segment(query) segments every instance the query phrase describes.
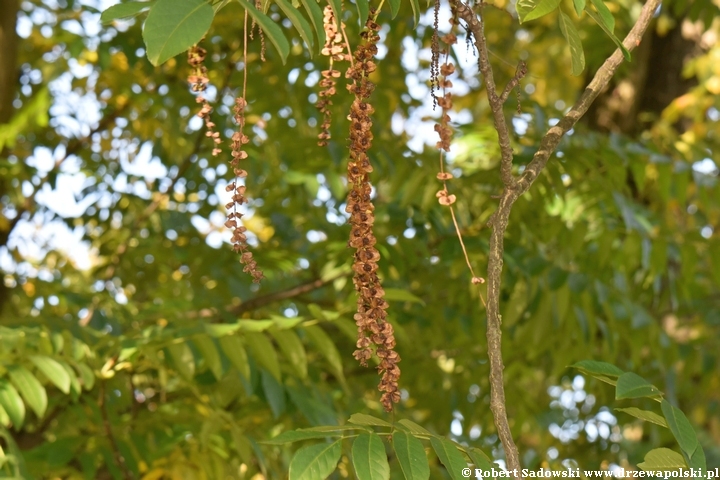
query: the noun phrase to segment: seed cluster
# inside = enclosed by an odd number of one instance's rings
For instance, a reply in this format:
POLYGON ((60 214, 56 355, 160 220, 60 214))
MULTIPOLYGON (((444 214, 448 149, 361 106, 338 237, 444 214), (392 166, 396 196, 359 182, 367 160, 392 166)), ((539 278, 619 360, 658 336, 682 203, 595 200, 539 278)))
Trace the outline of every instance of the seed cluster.
POLYGON ((245 233, 248 229, 238 223, 244 215, 237 210, 244 204, 249 202, 245 196, 246 186, 240 184, 240 180, 247 177, 247 171, 240 167, 240 161, 245 160, 248 156, 247 152, 243 150, 243 146, 249 142, 249 137, 242 132, 245 125, 245 110, 248 102, 242 97, 238 97, 235 102, 234 113, 234 118, 239 127, 232 137, 232 158, 230 162, 235 179, 226 186, 226 191, 232 192, 232 197, 230 202, 226 204, 226 208, 229 212, 225 226, 232 229, 232 241, 234 250, 240 254, 240 261, 244 266, 243 271, 252 275, 254 283, 259 283, 263 276, 262 271, 258 269, 257 263, 253 258, 252 252, 248 250, 247 238, 245 233))
MULTIPOLYGON (((441 139, 436 143, 436 147, 442 151, 449 152, 453 131, 449 123, 451 119, 448 113, 453 108, 452 94, 448 89, 452 87, 452 82, 448 77, 452 75, 455 71, 455 66, 449 62, 448 53, 451 46, 456 43, 457 39, 456 35, 452 33, 448 33, 442 37, 442 41, 447 45, 447 49, 443 52, 447 61, 439 67, 439 76, 436 81, 439 88, 442 89, 442 97, 437 97, 437 105, 442 108, 442 115, 439 123, 435 124, 434 129, 438 134, 441 139)), ((447 186, 447 180, 453 178, 452 174, 443 171, 442 155, 440 165, 441 170, 437 175, 437 179, 443 182, 443 188, 436 193, 436 197, 441 205, 449 206, 456 202, 456 195, 448 193, 447 186)))
POLYGON ((376 345, 376 353, 380 361, 378 368, 381 378, 378 388, 382 392, 381 402, 386 411, 391 411, 394 403, 398 403, 401 396, 398 388, 400 355, 394 350, 396 343, 392 326, 387 320, 388 303, 384 299, 384 291, 377 273, 380 254, 374 246, 377 241, 373 233, 374 207, 371 201, 371 186, 368 175, 373 171, 367 152, 371 146, 373 137, 371 130, 373 107, 367 100, 375 87, 368 77, 376 68, 373 58, 377 53, 378 32, 380 28, 373 20, 375 12, 371 11, 370 17, 361 35, 364 41, 357 49, 354 56, 355 61, 345 75, 354 81, 348 88, 355 96, 349 117, 351 122, 350 135, 350 161, 348 165, 348 182, 350 186, 346 210, 350 214, 351 234, 349 246, 356 249, 353 266, 355 288, 358 293, 357 312, 354 316, 358 330, 357 350, 352 354, 365 367, 372 354, 371 344, 376 345))
POLYGON ((192 47, 188 50, 188 64, 191 66, 192 70, 188 77, 193 92, 201 92, 196 98, 196 102, 203 105, 197 115, 203 119, 206 127, 206 136, 212 138, 214 146, 211 154, 216 157, 222 151, 219 147, 221 142, 220 135, 215 129, 215 123, 211 120, 210 115, 213 109, 202 94, 207 88, 209 81, 207 74, 207 69, 204 64, 206 54, 206 50, 196 45, 192 47))
POLYGON ((330 58, 330 65, 328 69, 321 72, 323 79, 318 83, 322 89, 319 93, 319 100, 316 105, 323 115, 323 121, 321 125, 321 132, 318 136, 318 146, 326 146, 331 136, 330 132, 331 120, 331 112, 329 108, 332 104, 331 98, 336 92, 336 78, 340 78, 341 72, 333 68, 334 61, 341 61, 346 59, 346 54, 343 53, 345 49, 345 45, 342 34, 338 30, 338 25, 332 8, 329 5, 324 8, 323 15, 323 25, 326 37, 326 42, 320 53, 330 58))

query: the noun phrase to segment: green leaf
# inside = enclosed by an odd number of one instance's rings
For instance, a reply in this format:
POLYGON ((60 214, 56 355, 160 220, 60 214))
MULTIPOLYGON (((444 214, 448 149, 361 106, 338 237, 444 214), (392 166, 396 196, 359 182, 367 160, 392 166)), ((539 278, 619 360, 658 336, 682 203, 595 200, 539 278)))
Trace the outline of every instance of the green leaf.
POLYGON ((352 415, 348 421, 350 423, 356 424, 357 425, 374 426, 393 427, 390 423, 386 421, 370 415, 362 414, 358 413, 352 415))
POLYGON ((395 431, 392 435, 393 446, 399 463, 406 480, 425 480, 429 479, 430 473, 428 461, 425 451, 421 442, 413 436, 407 433, 400 431, 395 431))
POLYGON ((570 49, 571 55, 572 75, 577 76, 581 74, 585 67, 585 58, 581 40, 577 31, 571 19, 561 11, 560 12, 559 19, 561 31, 567 42, 570 49))
POLYGON ((516 4, 516 9, 521 23, 539 18, 550 13, 559 7, 560 0, 519 0, 516 4))
POLYGON ((359 480, 389 480, 390 476, 390 469, 384 445, 382 440, 376 433, 362 433, 354 440, 352 448, 352 459, 355 472, 359 480))
POLYGON ((603 0, 591 0, 592 5, 595 7, 603 24, 609 31, 614 33, 615 20, 612 14, 608 8, 605 4, 603 0))
POLYGON ((259 333, 247 333, 245 336, 247 343, 251 350, 254 358, 259 364, 270 372, 274 376, 276 380, 280 381, 281 379, 280 367, 278 357, 274 347, 267 337, 263 334, 259 333))
POLYGON ((274 328, 269 331, 279 345, 280 349, 298 374, 301 379, 307 378, 307 358, 306 353, 301 341, 297 335, 293 330, 279 330, 274 328))
POLYGON ((338 22, 343 18, 342 15, 342 0, 328 0, 328 2, 333 10, 334 11, 334 15, 336 22, 338 22))
POLYGON ((575 11, 578 17, 581 17, 583 11, 584 11, 586 4, 586 0, 573 0, 573 3, 575 11))
POLYGON ((666 400, 661 401, 661 408, 669 428, 672 432, 682 451, 690 458, 698 446, 698 440, 695 431, 687 418, 681 410, 671 404, 666 400))
POLYGON ((420 8, 418 0, 410 0, 413 13, 414 21, 414 26, 417 27, 419 21, 420 15, 420 8))
POLYGON ((218 338, 222 350, 232 364, 246 380, 250 380, 251 373, 247 355, 243 342, 238 336, 232 335, 218 338))
POLYGON ((35 413, 38 418, 42 418, 46 412, 48 401, 46 390, 33 374, 23 366, 10 366, 8 371, 11 381, 20 393, 25 401, 35 413))
MULTIPOLYGON (((612 29, 609 29, 604 20, 600 15, 588 6, 586 6, 585 10, 588 14, 601 28, 613 41, 616 45, 622 52, 626 61, 631 61, 631 56, 629 51, 625 47, 622 43, 615 35, 612 29)), ((595 0, 598 1, 602 4, 602 0, 595 0)), ((614 18, 612 23, 614 27, 614 18)))
POLYGON ((403 419, 398 422, 401 426, 402 425, 408 429, 410 433, 417 435, 421 435, 432 436, 431 432, 430 432, 418 424, 406 419, 403 419))
POLYGON ((599 375, 609 377, 618 377, 625 372, 613 365, 605 362, 587 360, 583 360, 570 366, 579 370, 582 372, 594 377, 599 375))
POLYGON ((232 324, 205 324, 204 328, 207 334, 211 336, 217 338, 225 336, 230 335, 236 332, 240 329, 240 325, 238 323, 232 324))
POLYGON ((280 7, 296 29, 307 46, 311 59, 313 56, 313 48, 314 44, 313 39, 312 29, 306 19, 301 15, 299 10, 295 8, 286 0, 275 0, 275 3, 280 7))
POLYGON ((70 379, 71 391, 74 395, 80 395, 82 392, 82 387, 78 378, 75 372, 69 364, 64 361, 60 361, 60 363, 65 370, 68 375, 70 379))
POLYGON ((342 439, 330 444, 324 443, 303 447, 297 451, 290 463, 289 470, 289 480, 325 480, 335 469, 342 453, 342 439))
POLYGON ((205 335, 198 335, 192 339, 205 363, 218 381, 223 377, 223 371, 221 359, 215 343, 212 338, 205 335))
POLYGON ((317 2, 314 0, 301 0, 302 3, 307 12, 315 30, 318 40, 319 50, 323 47, 326 41, 325 31, 323 25, 323 13, 317 2))
POLYGON ((330 432, 353 431, 361 430, 364 431, 373 431, 365 426, 353 425, 347 425, 325 425, 313 427, 302 429, 302 431, 323 432, 330 432))
POLYGON ((15 429, 19 430, 22 426, 25 416, 25 407, 21 398, 17 391, 10 383, 3 379, 0 379, 0 406, 2 406, 10 420, 11 420, 15 429))
POLYGON ((261 374, 261 379, 264 393, 266 398, 276 419, 286 411, 286 403, 285 388, 279 381, 275 379, 273 375, 262 369, 261 374))
POLYGON ((623 412, 628 414, 639 419, 653 423, 668 428, 668 425, 665 419, 661 416, 651 411, 644 410, 634 407, 630 407, 626 408, 617 408, 614 410, 623 412))
POLYGON ((656 397, 662 395, 660 391, 646 380, 635 373, 627 372, 620 376, 617 381, 616 390, 616 399, 621 399, 647 397, 656 397))
POLYGON ((67 372, 62 365, 50 357, 38 355, 29 356, 30 361, 43 373, 48 380, 64 393, 67 394, 70 392, 71 384, 71 379, 67 372))
POLYGON ((119 3, 108 8, 102 12, 100 20, 102 24, 107 25, 118 19, 128 19, 133 18, 154 5, 155 0, 141 2, 139 1, 135 1, 124 3, 119 3))
POLYGON ((195 360, 192 351, 185 341, 181 343, 171 344, 166 348, 178 372, 186 379, 193 379, 195 372, 195 360))
POLYGON ((707 468, 706 458, 702 445, 698 444, 698 445, 694 453, 690 457, 688 461, 688 465, 690 468, 697 469, 700 471, 705 471, 707 468))
POLYGON ((6 427, 10 425, 11 421, 9 416, 2 405, 1 403, 0 406, 0 426, 4 426, 6 427))
POLYGON ((92 369, 87 365, 78 361, 75 365, 75 367, 78 372, 82 385, 85 389, 89 391, 93 389, 95 381, 95 375, 92 369))
POLYGON ((361 27, 364 27, 369 16, 369 4, 368 0, 354 0, 355 2, 358 13, 358 17, 361 27))
POLYGON ((285 64, 290 51, 290 46, 281 29, 275 22, 266 15, 254 7, 251 3, 246 0, 237 0, 248 12, 253 17, 257 23, 263 30, 280 55, 282 63, 285 64))
POLYGON ((417 303, 425 305, 425 302, 420 298, 408 291, 407 290, 391 288, 387 288, 385 291, 385 299, 389 301, 404 301, 417 303))
POLYGON ((342 432, 324 432, 314 431, 311 429, 303 429, 301 430, 286 431, 269 440, 260 442, 260 443, 272 445, 282 445, 296 442, 311 439, 319 439, 342 435, 342 432))
POLYGON ((261 332, 276 324, 271 320, 241 320, 236 323, 238 324, 240 330, 248 332, 261 332))
POLYGON ((465 477, 460 473, 467 467, 467 462, 454 443, 446 439, 435 437, 431 437, 430 442, 436 454, 446 469, 448 473, 453 480, 461 480, 465 477))
POLYGON ((313 326, 302 327, 310 341, 315 345, 317 351, 321 353, 327 360, 330 365, 332 373, 339 379, 344 382, 344 376, 341 357, 335 344, 326 332, 319 325, 311 325, 313 326))
POLYGON ((146 47, 148 60, 155 66, 161 65, 171 58, 187 50, 201 40, 211 26, 214 16, 213 7, 205 0, 158 0, 150 10, 142 32, 146 47))
POLYGON ((491 471, 496 466, 485 453, 478 449, 474 448, 470 448, 466 450, 468 455, 469 456, 476 468, 478 468, 484 471, 491 471))
POLYGON ((394 19, 397 15, 399 11, 401 3, 401 0, 389 0, 389 2, 391 10, 391 18, 394 19))
POLYGON ((658 448, 649 451, 644 458, 644 462, 638 464, 638 467, 645 471, 674 470, 687 468, 686 462, 681 454, 667 448, 658 448))

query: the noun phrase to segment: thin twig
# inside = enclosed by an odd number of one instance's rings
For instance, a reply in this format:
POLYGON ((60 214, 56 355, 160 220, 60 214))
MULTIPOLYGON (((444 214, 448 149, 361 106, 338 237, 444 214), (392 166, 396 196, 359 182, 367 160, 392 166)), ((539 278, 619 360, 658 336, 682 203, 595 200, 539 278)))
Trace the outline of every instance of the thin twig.
MULTIPOLYGON (((513 204, 522 194, 528 190, 548 161, 551 154, 558 146, 563 135, 573 127, 608 83, 624 58, 619 48, 602 65, 582 95, 567 114, 545 134, 538 150, 518 181, 512 175, 512 150, 508 160, 503 153, 501 168, 501 176, 505 185, 497 209, 490 219, 489 224, 492 228, 488 261, 487 341, 490 366, 491 400, 490 405, 496 427, 505 452, 508 468, 518 480, 522 478, 518 449, 513 440, 507 416, 503 379, 503 363, 501 345, 502 330, 499 306, 504 248, 504 238, 513 204)), ((451 0, 457 2, 457 14, 467 23, 474 36, 480 56, 480 67, 486 81, 488 99, 496 119, 496 128, 505 126, 504 117, 499 122, 496 113, 502 114, 502 97, 497 96, 492 78, 492 68, 488 61, 486 44, 482 23, 468 6, 457 0, 451 0)), ((638 46, 642 37, 662 0, 649 0, 644 6, 638 19, 622 44, 630 51, 638 46)), ((498 130, 501 151, 505 152, 502 142, 509 141, 506 130, 498 130)))
POLYGON ((527 73, 527 65, 521 60, 516 69, 516 72, 511 80, 506 86, 502 94, 500 95, 499 100, 503 105, 507 99, 514 88, 518 85, 520 81, 527 73))
POLYGON ((478 51, 478 66, 484 80, 489 103, 493 116, 495 128, 498 134, 498 143, 500 147, 501 157, 500 173, 503 184, 510 188, 515 188, 517 181, 512 172, 512 166, 513 154, 509 132, 503 109, 503 103, 497 93, 492 67, 489 60, 489 55, 485 36, 483 23, 469 7, 460 1, 454 0, 457 2, 458 14, 468 24, 468 28, 472 31, 475 41, 475 45, 478 51))
POLYGON ((100 410, 103 424, 106 435, 110 444, 114 459, 116 464, 121 471, 125 480, 133 480, 134 477, 132 473, 129 469, 123 456, 119 449, 118 444, 112 430, 106 406, 106 398, 105 381, 101 381, 99 391, 98 406, 100 410))
POLYGON ((325 279, 318 279, 292 287, 288 289, 256 297, 245 302, 231 309, 231 313, 237 315, 254 310, 263 306, 298 296, 323 287, 333 282, 337 279, 350 274, 345 272, 325 279))

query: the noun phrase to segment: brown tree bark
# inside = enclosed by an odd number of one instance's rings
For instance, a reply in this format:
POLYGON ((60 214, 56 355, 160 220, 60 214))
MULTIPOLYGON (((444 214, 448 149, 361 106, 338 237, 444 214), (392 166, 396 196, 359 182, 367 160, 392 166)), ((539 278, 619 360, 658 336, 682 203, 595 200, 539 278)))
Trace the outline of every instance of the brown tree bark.
POLYGON ((13 102, 18 81, 17 74, 17 58, 18 44, 19 40, 16 31, 16 24, 17 14, 19 10, 19 0, 3 0, 0 3, 0 124, 8 123, 13 114, 13 102))
MULTIPOLYGON (((19 0, 1 0, 0 5, 0 125, 8 123, 12 117, 14 112, 13 100, 14 100, 18 82, 17 57, 19 40, 16 31, 17 14, 19 10, 19 0)), ((9 297, 9 290, 5 285, 2 277, 0 280, 0 313, 9 297)), ((8 227, 8 231, 0 231, 0 246, 6 245, 12 227, 8 227)), ((0 178, 0 198, 6 195, 7 189, 6 179, 0 178)), ((0 157, 4 157, 4 152, 0 151, 0 157)))

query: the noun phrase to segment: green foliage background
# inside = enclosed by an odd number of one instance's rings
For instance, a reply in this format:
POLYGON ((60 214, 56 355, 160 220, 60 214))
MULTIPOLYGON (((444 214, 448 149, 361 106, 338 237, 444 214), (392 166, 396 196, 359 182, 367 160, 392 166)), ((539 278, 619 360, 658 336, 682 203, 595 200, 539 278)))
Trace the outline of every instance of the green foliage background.
MULTIPOLYGON (((251 284, 228 245, 213 246, 221 225, 226 159, 210 157, 211 143, 190 123, 197 107, 184 79, 189 71, 181 55, 155 68, 146 60, 140 18, 99 28, 100 10, 84 1, 23 1, 18 12, 18 85, 13 115, 0 125, 0 168, 3 287, 0 335, 0 422, 8 427, 2 441, 5 474, 29 478, 123 478, 118 455, 135 478, 283 478, 290 468, 291 448, 258 443, 295 428, 340 424, 359 411, 381 416, 374 371, 354 364, 354 296, 343 211, 348 95, 342 86, 334 104, 333 140, 326 150, 316 147, 318 114, 313 105, 319 69, 327 68, 323 56, 311 58, 290 22, 284 22, 275 3, 268 10, 291 44, 285 65, 268 45, 267 62, 259 62, 259 41, 251 43, 248 64, 249 123, 253 132, 247 165, 252 214, 246 225, 259 241, 254 253, 267 278, 259 288, 251 284), (83 179, 74 214, 45 197, 71 177, 83 179), (154 177, 147 165, 132 168, 143 144, 168 174, 154 177), (77 232, 77 244, 60 245, 44 234, 62 226, 77 232), (89 250, 90 267, 78 264, 68 252, 89 250), (50 151, 51 164, 36 161, 50 151)), ((576 464, 583 468, 638 465, 651 448, 675 446, 670 431, 607 408, 654 406, 648 399, 614 402, 611 390, 594 380, 580 381, 568 366, 582 359, 604 360, 649 379, 686 413, 705 448, 709 467, 720 466, 720 190, 717 185, 720 44, 701 44, 681 72, 693 85, 660 111, 646 113, 638 129, 607 131, 591 119, 575 128, 532 189, 516 203, 506 240, 503 311, 506 394, 513 431, 528 469, 576 464), (715 164, 715 171, 692 168, 704 160, 715 164)), ((422 56, 416 69, 402 55, 429 46, 432 30, 422 20, 416 29, 412 5, 403 2, 394 21, 387 6, 380 17, 387 52, 375 72, 374 185, 381 268, 402 362, 404 397, 395 414, 444 437, 456 425, 452 439, 483 449, 492 458, 502 458, 489 409, 484 315, 447 210, 436 203, 438 154, 430 145, 418 153, 407 146, 413 135, 397 125, 416 125, 423 99, 407 85, 428 80, 428 59, 422 56)), ((583 89, 582 79, 570 76, 570 57, 555 13, 520 26, 509 4, 485 8, 488 38, 500 86, 512 77, 518 57, 529 63, 518 117, 509 101, 506 116, 515 119, 515 165, 519 169, 529 161, 541 136, 583 89)), ((460 116, 451 161, 458 217, 474 268, 481 273, 486 263, 488 220, 501 187, 497 169, 498 153, 481 80, 471 66, 462 71, 466 93, 454 97, 460 116)), ((223 3, 205 40, 211 84, 217 88, 214 119, 223 134, 232 127, 230 109, 242 79, 242 9, 237 2, 223 3)), ((656 33, 679 28, 687 15, 716 37, 720 28, 711 3, 669 4, 652 27, 656 33)), ((563 7, 580 31, 590 72, 615 48, 611 40, 585 16, 580 19, 563 7)), ((610 2, 621 38, 632 23, 637 3, 610 2)), ((353 468, 345 455, 335 476, 352 478, 353 468)), ((357 39, 357 17, 347 11, 348 37, 357 39)), ((431 453, 431 479, 448 474, 431 453)), ((621 73, 618 84, 637 73, 632 63, 621 73)), ((460 63, 474 54, 461 48, 454 53, 460 63)), ((402 467, 390 461, 393 479, 402 467)), ((652 71, 652 59, 638 63, 652 71)))

